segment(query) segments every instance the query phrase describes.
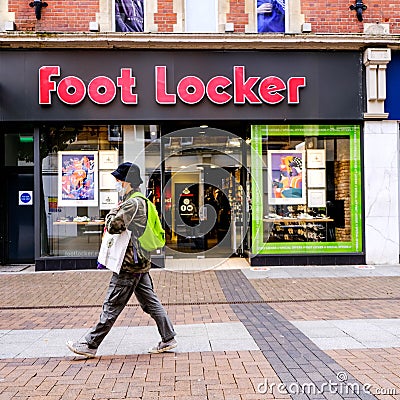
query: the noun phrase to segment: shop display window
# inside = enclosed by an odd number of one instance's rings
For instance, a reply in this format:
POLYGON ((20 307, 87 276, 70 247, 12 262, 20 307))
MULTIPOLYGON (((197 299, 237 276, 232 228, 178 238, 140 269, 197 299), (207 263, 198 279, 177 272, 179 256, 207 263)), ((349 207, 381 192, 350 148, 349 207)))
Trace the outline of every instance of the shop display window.
POLYGON ((127 161, 135 162, 140 166, 145 183, 144 190, 149 179, 147 175, 145 161, 146 146, 152 141, 150 126, 136 125, 82 125, 78 126, 43 126, 40 133, 41 173, 42 182, 41 207, 41 256, 90 257, 97 257, 104 227, 105 217, 111 208, 116 207, 120 199, 115 187, 115 180, 110 173, 122 162, 127 161))
POLYGON ((218 26, 217 22, 218 18, 218 2, 215 0, 204 0, 200 1, 196 0, 185 0, 185 4, 184 8, 185 12, 185 32, 201 32, 212 33, 218 31, 218 26))
POLYGON ((143 32, 144 30, 145 6, 145 2, 142 0, 115 0, 115 32, 143 32))
POLYGON ((284 33, 285 29, 286 1, 284 0, 256 0, 257 26, 257 31, 260 33, 284 33))
POLYGON ((252 243, 253 253, 262 254, 275 254, 302 253, 313 254, 334 252, 339 253, 358 252, 362 251, 361 169, 360 164, 360 131, 358 126, 326 125, 293 125, 252 126, 252 194, 253 208, 252 243))

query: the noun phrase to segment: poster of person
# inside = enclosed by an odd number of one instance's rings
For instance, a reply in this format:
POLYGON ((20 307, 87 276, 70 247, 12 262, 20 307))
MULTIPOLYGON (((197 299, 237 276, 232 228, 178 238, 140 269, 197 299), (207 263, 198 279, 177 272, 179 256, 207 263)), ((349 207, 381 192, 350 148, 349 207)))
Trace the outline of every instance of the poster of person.
POLYGON ((115 22, 116 32, 144 32, 144 4, 143 0, 115 0, 115 22))
POLYGON ((269 171, 268 178, 268 196, 269 204, 273 205, 296 204, 306 204, 306 198, 305 171, 304 165, 305 155, 304 151, 277 150, 268 152, 268 167, 269 171))
POLYGON ((285 33, 285 0, 257 0, 257 25, 258 33, 279 32, 285 33))
POLYGON ((62 151, 58 153, 58 206, 98 206, 98 170, 97 151, 62 151))

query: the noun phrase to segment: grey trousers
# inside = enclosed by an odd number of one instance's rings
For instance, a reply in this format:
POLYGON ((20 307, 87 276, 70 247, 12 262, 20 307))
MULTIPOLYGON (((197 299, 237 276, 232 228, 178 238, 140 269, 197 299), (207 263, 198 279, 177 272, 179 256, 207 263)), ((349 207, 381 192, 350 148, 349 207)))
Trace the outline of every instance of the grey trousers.
POLYGON ((103 305, 103 309, 99 321, 96 326, 92 328, 85 338, 90 348, 98 348, 99 346, 111 329, 116 320, 128 302, 134 292, 143 311, 150 315, 156 323, 160 336, 164 342, 171 340, 176 334, 174 331, 173 326, 164 308, 155 294, 152 281, 149 273, 138 273, 134 274, 126 271, 121 271, 120 275, 113 273, 103 305))

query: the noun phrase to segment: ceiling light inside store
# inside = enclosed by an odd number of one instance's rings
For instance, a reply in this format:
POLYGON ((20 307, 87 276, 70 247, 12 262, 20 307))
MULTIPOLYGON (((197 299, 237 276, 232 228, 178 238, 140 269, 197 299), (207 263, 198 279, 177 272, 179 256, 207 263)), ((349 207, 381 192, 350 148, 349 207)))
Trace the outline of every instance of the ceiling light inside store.
POLYGON ((232 139, 228 139, 228 145, 232 147, 240 147, 240 142, 238 138, 230 138, 232 139))
POLYGON ((20 143, 32 143, 34 141, 33 136, 20 135, 19 138, 20 143))

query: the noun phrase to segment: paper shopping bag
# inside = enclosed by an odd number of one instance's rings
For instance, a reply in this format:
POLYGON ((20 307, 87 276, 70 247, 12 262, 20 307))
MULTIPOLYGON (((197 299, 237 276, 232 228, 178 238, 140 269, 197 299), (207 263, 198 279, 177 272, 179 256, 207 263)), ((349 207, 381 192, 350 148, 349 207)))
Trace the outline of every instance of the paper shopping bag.
POLYGON ((105 266, 109 269, 114 272, 119 273, 121 268, 124 257, 131 235, 131 230, 126 230, 119 234, 111 234, 106 231, 103 236, 97 262, 105 266))

